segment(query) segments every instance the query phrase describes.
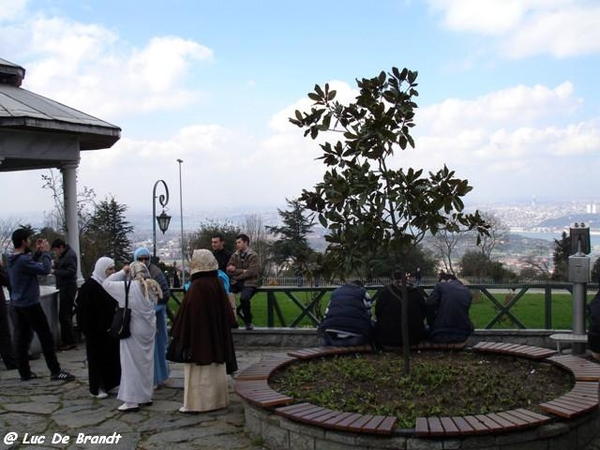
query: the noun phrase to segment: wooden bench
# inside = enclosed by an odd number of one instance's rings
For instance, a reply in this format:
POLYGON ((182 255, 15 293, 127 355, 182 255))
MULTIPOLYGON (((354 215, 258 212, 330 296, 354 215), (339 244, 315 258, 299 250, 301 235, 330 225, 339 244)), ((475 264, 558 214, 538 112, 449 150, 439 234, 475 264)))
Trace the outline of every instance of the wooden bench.
MULTIPOLYGON (((292 420, 332 430, 388 435, 392 434, 398 419, 394 416, 370 415, 333 410, 308 403, 294 403, 294 399, 277 392, 268 386, 268 380, 274 371, 296 360, 306 360, 323 356, 343 354, 372 352, 371 346, 343 347, 330 347, 324 346, 291 351, 284 355, 276 355, 265 359, 243 371, 237 377, 235 388, 236 393, 249 402, 265 408, 272 408, 275 413, 292 420)), ((600 366, 584 359, 570 355, 557 355, 555 350, 525 345, 491 342, 480 342, 473 347, 474 351, 506 354, 538 360, 544 359, 571 372, 576 380, 574 388, 566 394, 553 400, 540 405, 541 411, 563 418, 572 418, 591 411, 598 406, 598 381, 600 381, 600 366)), ((499 433, 539 426, 552 421, 552 417, 523 408, 486 414, 446 417, 420 417, 416 419, 415 435, 419 437, 441 437, 464 436, 491 433, 499 433)), ((462 347, 458 344, 446 344, 435 349, 462 349, 466 343, 461 343, 462 347)))
POLYGON ((505 354, 532 359, 539 360, 555 355, 556 351, 539 347, 516 344, 493 342, 488 342, 482 341, 473 346, 473 351, 505 354))
POLYGON ((278 406, 290 404, 294 402, 293 398, 282 394, 270 388, 268 384, 268 379, 274 371, 294 361, 296 358, 285 355, 277 355, 264 359, 240 372, 236 378, 235 387, 235 392, 242 398, 258 406, 266 408, 272 408, 278 406))
POLYGON ((562 343, 575 344, 573 343, 587 344, 587 335, 583 334, 579 335, 580 334, 556 333, 549 336, 550 340, 556 341, 557 350, 559 353, 562 352, 561 345, 562 343))
POLYGON ((549 361, 571 372, 576 381, 600 381, 600 365, 577 356, 560 354, 547 359, 549 361))
POLYGON ((574 388, 566 394, 551 401, 540 404, 540 408, 544 411, 564 418, 570 419, 591 411, 598 407, 598 382, 582 381, 577 381, 574 388))
POLYGON ((420 417, 416 419, 415 434, 419 437, 442 437, 463 436, 510 431, 523 428, 539 426, 553 420, 549 417, 523 408, 482 415, 470 415, 462 417, 420 417))
POLYGON ((387 435, 391 434, 395 426, 397 420, 396 416, 365 415, 340 411, 321 407, 307 403, 302 403, 274 409, 276 413, 286 418, 316 426, 323 428, 341 431, 360 432, 374 434, 382 434, 387 435))

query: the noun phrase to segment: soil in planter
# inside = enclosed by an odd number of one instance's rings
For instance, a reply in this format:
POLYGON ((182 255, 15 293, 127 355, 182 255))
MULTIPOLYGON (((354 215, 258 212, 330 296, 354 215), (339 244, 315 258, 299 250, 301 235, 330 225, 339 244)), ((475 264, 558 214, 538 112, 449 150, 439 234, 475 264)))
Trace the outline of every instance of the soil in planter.
POLYGON ((459 416, 497 412, 521 407, 539 412, 539 404, 564 394, 572 388, 573 381, 569 373, 551 364, 515 357, 475 353, 467 351, 453 352, 426 352, 411 352, 409 377, 403 374, 404 362, 401 354, 392 352, 335 356, 296 362, 275 373, 270 379, 272 389, 293 397, 298 402, 306 402, 332 409, 365 414, 398 416, 400 428, 413 428, 417 417, 440 416, 459 416))

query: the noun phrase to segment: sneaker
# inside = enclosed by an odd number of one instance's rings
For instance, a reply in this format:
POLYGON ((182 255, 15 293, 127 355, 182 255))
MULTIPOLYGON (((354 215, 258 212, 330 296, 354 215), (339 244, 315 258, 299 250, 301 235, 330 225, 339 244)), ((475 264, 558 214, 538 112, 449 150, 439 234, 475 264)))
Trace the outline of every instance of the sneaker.
POLYGON ((71 381, 77 378, 73 375, 63 370, 59 372, 51 375, 50 379, 53 381, 71 381))
POLYGON ((246 323, 245 325, 245 329, 250 331, 253 330, 254 330, 254 325, 251 323, 246 323))
POLYGON ((103 391, 99 391, 98 394, 96 394, 90 393, 90 396, 97 399, 104 399, 108 397, 108 395, 107 393, 103 391))
POLYGON ((39 377, 33 372, 29 372, 31 373, 27 376, 22 376, 20 377, 21 381, 28 381, 33 379, 37 379, 39 377))

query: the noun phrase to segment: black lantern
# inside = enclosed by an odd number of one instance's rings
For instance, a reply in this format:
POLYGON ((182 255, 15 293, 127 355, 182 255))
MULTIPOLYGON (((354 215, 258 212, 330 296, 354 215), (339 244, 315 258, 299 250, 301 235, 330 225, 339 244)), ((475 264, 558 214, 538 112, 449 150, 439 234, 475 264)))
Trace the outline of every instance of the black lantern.
POLYGON ((171 218, 173 218, 171 216, 166 214, 164 210, 163 210, 159 216, 156 216, 156 218, 160 231, 164 234, 167 230, 169 226, 171 218))
POLYGON ((171 218, 171 216, 167 215, 163 209, 160 215, 156 216, 156 200, 158 199, 159 205, 163 208, 167 205, 169 198, 169 193, 168 188, 166 184, 163 180, 159 180, 154 184, 153 191, 153 198, 152 196, 153 207, 152 214, 156 221, 153 220, 153 257, 156 258, 156 223, 158 223, 159 228, 163 234, 167 231, 171 218), (165 191, 165 194, 157 196, 156 189, 161 184, 165 191))

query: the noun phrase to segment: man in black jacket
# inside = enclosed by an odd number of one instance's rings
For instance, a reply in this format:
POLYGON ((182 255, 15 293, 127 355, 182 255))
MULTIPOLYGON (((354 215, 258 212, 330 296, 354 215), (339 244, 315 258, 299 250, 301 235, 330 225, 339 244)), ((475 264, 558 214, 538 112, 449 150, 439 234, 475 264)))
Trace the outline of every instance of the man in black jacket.
POLYGON ((58 348, 63 351, 75 349, 76 345, 75 335, 72 322, 74 303, 77 292, 77 255, 70 246, 66 244, 64 240, 59 238, 52 241, 51 248, 57 257, 52 273, 53 273, 56 279, 56 286, 59 291, 59 319, 61 334, 61 346, 58 348))
POLYGON ((469 317, 469 310, 471 305, 472 297, 470 290, 466 287, 452 274, 442 274, 439 281, 434 288, 427 301, 427 322, 430 327, 429 340, 436 343, 455 343, 464 342, 471 335, 474 330, 474 326, 469 317))
MULTIPOLYGON (((393 273, 393 280, 391 284, 383 289, 379 294, 375 302, 375 314, 376 318, 375 327, 376 339, 378 344, 384 346, 401 346, 403 342, 402 328, 403 324, 402 317, 402 278, 403 274, 400 270, 393 273)), ((408 297, 407 312, 408 337, 409 345, 415 345, 425 338, 425 319, 426 315, 425 304, 425 299, 421 290, 412 285, 407 285, 407 293, 408 297)))

